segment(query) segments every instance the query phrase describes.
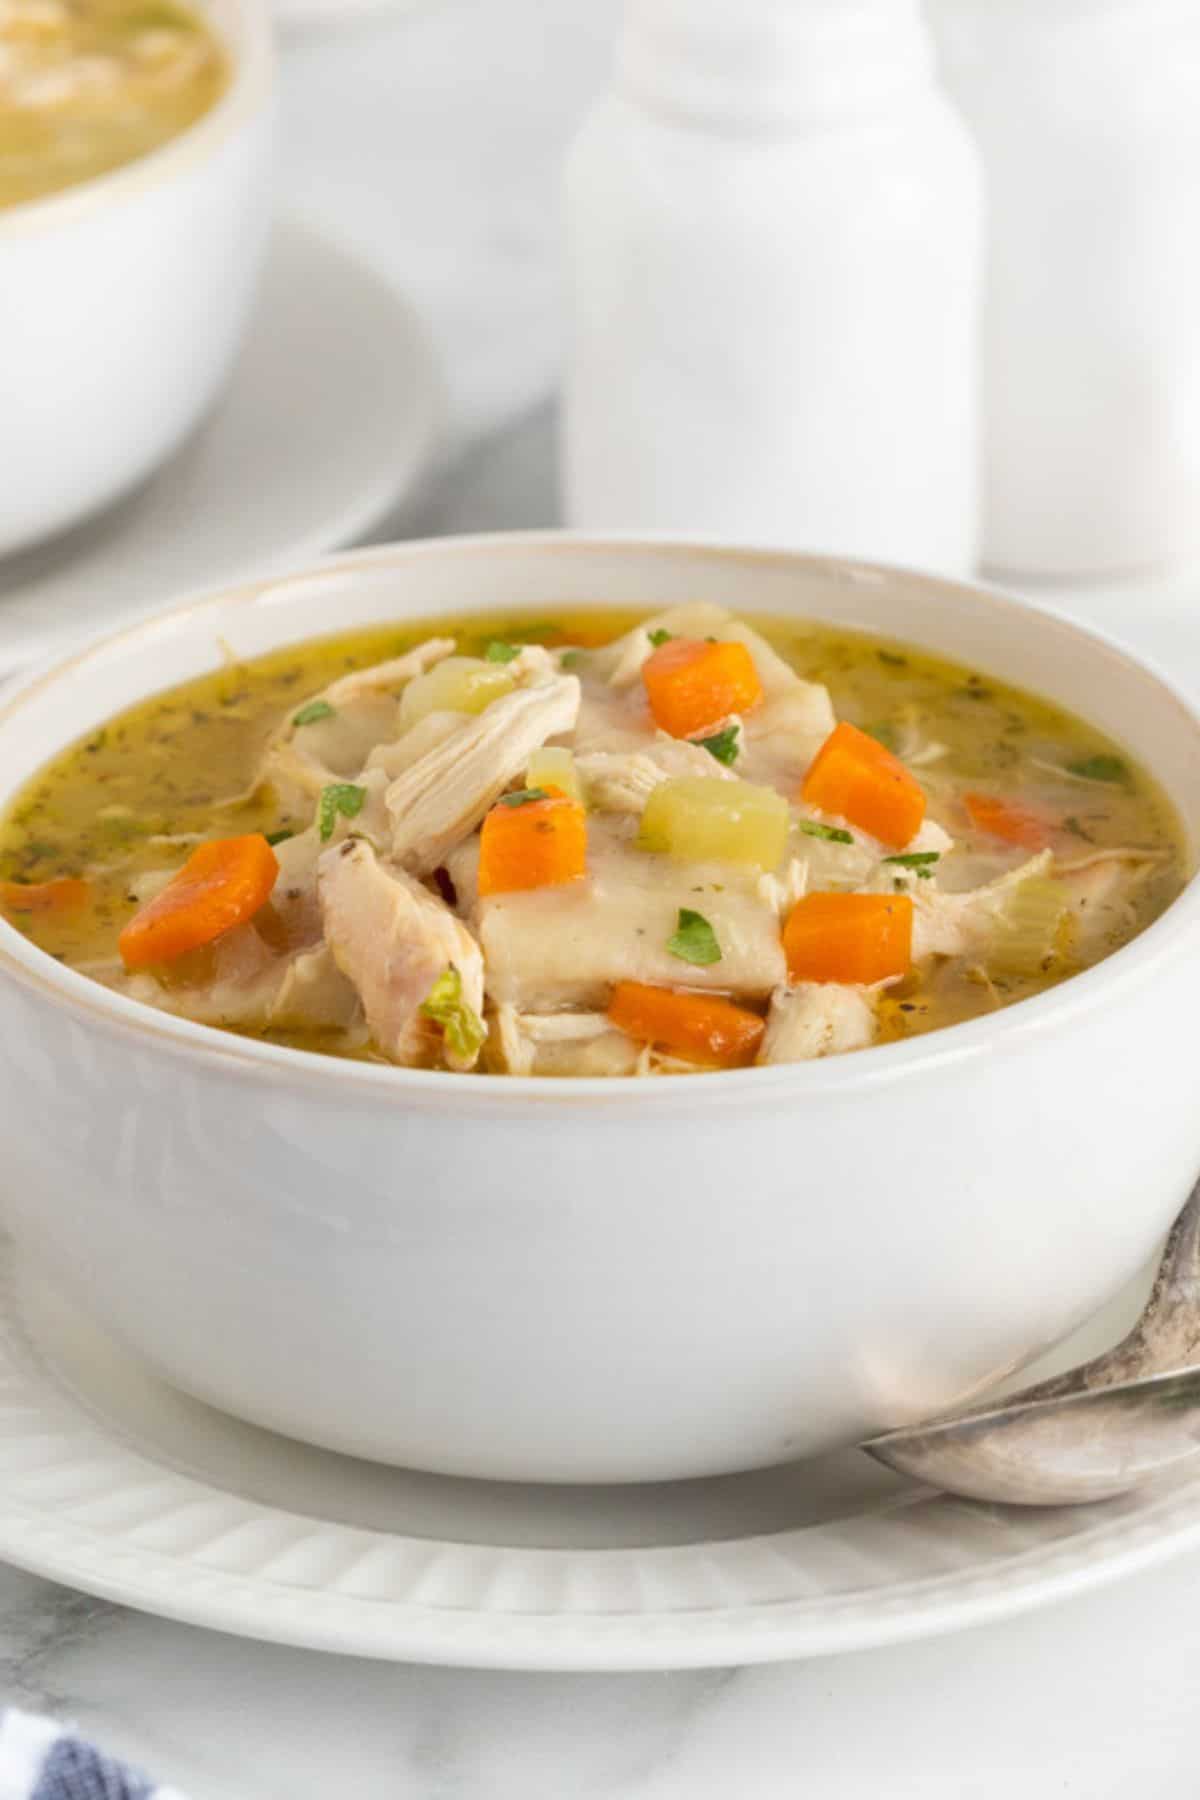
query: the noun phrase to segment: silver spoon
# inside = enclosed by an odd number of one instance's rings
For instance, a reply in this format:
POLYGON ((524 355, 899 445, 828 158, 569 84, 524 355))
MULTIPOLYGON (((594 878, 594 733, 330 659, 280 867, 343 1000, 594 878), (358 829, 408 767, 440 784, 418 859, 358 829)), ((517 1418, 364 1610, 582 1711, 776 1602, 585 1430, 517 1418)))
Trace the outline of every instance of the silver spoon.
POLYGON ((1144 1482, 1200 1449, 1200 1185, 1196 1186, 1171 1230, 1148 1302, 1138 1323, 1115 1348, 1080 1366, 1004 1399, 939 1420, 874 1437, 861 1446, 883 1463, 948 1492, 979 1499, 1029 1505, 1071 1504, 1110 1498, 1144 1482))

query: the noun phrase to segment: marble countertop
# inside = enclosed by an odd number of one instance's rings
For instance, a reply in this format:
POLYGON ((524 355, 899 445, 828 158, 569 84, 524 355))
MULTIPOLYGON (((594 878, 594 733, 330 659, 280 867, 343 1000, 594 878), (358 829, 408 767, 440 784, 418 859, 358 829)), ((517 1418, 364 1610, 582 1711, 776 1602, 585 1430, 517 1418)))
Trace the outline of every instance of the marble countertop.
MULTIPOLYGON (((56 1713, 199 1800, 701 1800, 783 1800, 797 1794, 975 1800, 1176 1796, 1196 1785, 1195 1672, 1200 1666, 1200 1554, 1049 1611, 942 1640, 797 1666, 631 1677, 509 1675, 378 1665, 244 1642, 123 1611, 0 1568, 0 1696, 56 1713)), ((445 364, 451 408, 444 461, 392 530, 426 533, 554 521, 552 389, 560 341, 555 259, 557 162, 575 117, 602 77, 616 0, 431 0, 390 18, 388 12, 290 43, 282 56, 284 202, 385 269, 423 309, 445 364)), ((1103 597, 1095 612, 1178 667, 1184 657, 1200 683, 1200 627, 1165 593, 1103 597)))

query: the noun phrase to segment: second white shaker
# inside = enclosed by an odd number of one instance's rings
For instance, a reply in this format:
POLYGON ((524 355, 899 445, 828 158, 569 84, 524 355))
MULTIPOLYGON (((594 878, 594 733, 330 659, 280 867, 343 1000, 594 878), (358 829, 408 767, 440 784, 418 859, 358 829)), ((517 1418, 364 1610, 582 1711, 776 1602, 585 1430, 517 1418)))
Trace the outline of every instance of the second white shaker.
POLYGON ((980 146, 986 175, 991 243, 985 319, 985 433, 984 554, 989 567, 1015 573, 1086 576, 1149 568, 1200 551, 1200 30, 1200 4, 1188 0, 930 0, 944 50, 946 77, 980 146))
POLYGON ((981 211, 975 151, 934 81, 931 50, 914 0, 628 0, 614 86, 594 107, 574 144, 567 170, 567 231, 572 319, 564 398, 563 473, 567 517, 574 526, 694 532, 960 571, 974 564, 978 524, 977 318, 981 280, 981 211))

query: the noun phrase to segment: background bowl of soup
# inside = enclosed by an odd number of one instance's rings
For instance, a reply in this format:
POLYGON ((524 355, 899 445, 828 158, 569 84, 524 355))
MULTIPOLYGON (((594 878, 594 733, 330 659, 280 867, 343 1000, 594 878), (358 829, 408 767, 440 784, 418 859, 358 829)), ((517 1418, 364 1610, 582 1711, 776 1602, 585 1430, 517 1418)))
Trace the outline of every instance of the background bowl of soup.
POLYGON ((918 1036, 811 1063, 651 1080, 468 1077, 319 1055, 162 1015, 58 962, 10 923, 0 924, 0 1125, 6 1148, 5 1215, 24 1253, 171 1381, 203 1400, 298 1438, 385 1461, 484 1478, 633 1481, 711 1475, 826 1450, 966 1400, 1070 1331, 1139 1269, 1182 1201, 1200 1162, 1190 1038, 1200 987, 1200 886, 1189 875, 1200 830, 1200 719, 1166 682, 1110 643, 1012 600, 929 577, 820 559, 683 545, 534 534, 416 544, 357 553, 299 575, 232 589, 104 642, 25 684, 0 711, 0 811, 57 755, 153 692, 324 634, 468 614, 658 608, 702 597, 759 620, 806 618, 895 638, 1069 709, 1152 774, 1179 819, 1182 892, 1138 936, 1086 971, 1014 1005, 918 1036))
POLYGON ((0 13, 0 387, 0 556, 66 528, 119 497, 152 472, 202 419, 231 367, 254 293, 268 223, 272 69, 268 10, 257 0, 208 0, 135 6, 132 0, 89 0, 74 10, 63 0, 15 0, 0 13))

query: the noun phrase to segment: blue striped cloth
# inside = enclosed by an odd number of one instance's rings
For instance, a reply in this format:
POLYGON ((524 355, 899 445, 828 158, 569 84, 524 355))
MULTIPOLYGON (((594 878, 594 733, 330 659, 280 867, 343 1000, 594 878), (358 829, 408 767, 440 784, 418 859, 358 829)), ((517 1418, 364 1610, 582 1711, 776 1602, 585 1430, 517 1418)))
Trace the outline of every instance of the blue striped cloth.
POLYGON ((55 1721, 9 1709, 0 1714, 0 1800, 185 1800, 177 1790, 157 1785, 139 1772, 105 1756, 55 1721))

